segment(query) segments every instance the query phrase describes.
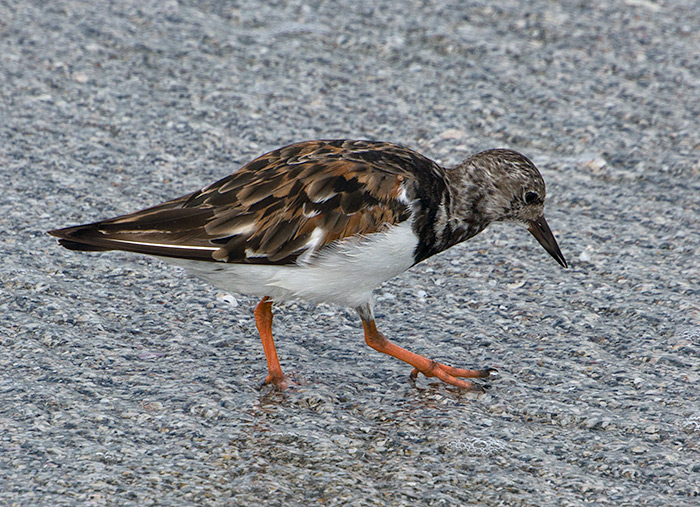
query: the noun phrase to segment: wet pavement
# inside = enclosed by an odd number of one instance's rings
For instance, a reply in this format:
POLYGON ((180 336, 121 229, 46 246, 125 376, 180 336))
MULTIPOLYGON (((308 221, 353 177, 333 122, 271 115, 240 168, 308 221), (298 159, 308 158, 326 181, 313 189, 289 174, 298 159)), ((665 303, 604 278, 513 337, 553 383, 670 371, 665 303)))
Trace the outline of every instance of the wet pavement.
POLYGON ((283 5, 217 2, 28 2, 0 6, 0 227, 0 503, 4 505, 512 505, 697 505, 700 488, 700 162, 700 57, 700 7, 683 2, 625 1, 598 7, 578 2, 461 2, 456 0, 383 5, 377 2, 288 2, 283 5), (209 184, 267 150, 298 140, 335 137, 369 138, 403 143, 449 166, 484 148, 509 147, 525 153, 540 169, 548 185, 547 218, 571 267, 563 271, 523 229, 500 224, 378 288, 376 310, 379 329, 400 345, 453 366, 499 368, 486 394, 476 396, 423 377, 411 383, 407 365, 367 348, 354 310, 289 302, 276 305, 274 329, 283 369, 291 374, 296 386, 284 393, 261 385, 267 371, 252 315, 256 300, 223 293, 158 260, 120 253, 84 254, 63 250, 44 231, 140 209, 209 184))

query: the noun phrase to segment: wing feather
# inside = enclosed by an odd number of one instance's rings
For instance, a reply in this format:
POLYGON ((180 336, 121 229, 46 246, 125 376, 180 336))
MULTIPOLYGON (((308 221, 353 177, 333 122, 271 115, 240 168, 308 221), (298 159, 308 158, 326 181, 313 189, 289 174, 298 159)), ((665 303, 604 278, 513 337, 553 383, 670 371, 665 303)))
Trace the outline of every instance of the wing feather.
POLYGON ((367 235, 409 219, 413 210, 405 197, 408 189, 410 193, 420 172, 433 172, 433 177, 440 177, 442 168, 413 151, 393 144, 367 141, 332 140, 297 143, 265 154, 244 166, 238 171, 199 191, 142 211, 92 224, 51 231, 66 247, 87 250, 125 250, 156 255, 241 263, 291 264, 303 255, 305 259, 332 243, 352 236, 367 235))

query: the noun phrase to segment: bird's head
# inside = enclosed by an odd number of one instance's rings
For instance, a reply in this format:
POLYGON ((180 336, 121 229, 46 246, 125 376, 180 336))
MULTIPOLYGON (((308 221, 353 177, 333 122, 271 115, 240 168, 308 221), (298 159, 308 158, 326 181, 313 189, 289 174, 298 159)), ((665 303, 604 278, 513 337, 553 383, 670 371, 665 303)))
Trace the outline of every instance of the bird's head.
POLYGON ((544 217, 544 202, 546 193, 544 180, 535 165, 526 157, 512 150, 500 149, 493 149, 476 154, 458 166, 458 172, 465 183, 463 191, 465 196, 470 196, 472 200, 462 204, 462 213, 478 213, 486 218, 486 223, 497 221, 509 221, 525 226, 552 257, 563 267, 567 267, 566 261, 544 217))

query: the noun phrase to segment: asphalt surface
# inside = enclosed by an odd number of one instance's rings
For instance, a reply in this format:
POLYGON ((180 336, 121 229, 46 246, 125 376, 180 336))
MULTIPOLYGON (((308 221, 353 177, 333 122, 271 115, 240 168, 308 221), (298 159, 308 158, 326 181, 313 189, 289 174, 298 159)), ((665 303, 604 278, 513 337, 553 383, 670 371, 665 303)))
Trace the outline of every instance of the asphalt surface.
POLYGON ((0 455, 0 505, 528 505, 697 505, 700 500, 700 130, 700 6, 697 2, 636 0, 612 2, 485 1, 381 2, 146 2, 28 1, 0 4, 0 455), (563 271, 524 230, 503 224, 418 266, 377 290, 378 328, 399 344, 452 366, 500 368, 487 394, 477 397, 423 377, 411 384, 408 366, 365 347, 358 317, 349 309, 292 302, 276 305, 275 332, 282 365, 298 385, 285 393, 261 386, 266 366, 252 316, 255 300, 223 293, 158 260, 120 253, 88 254, 63 250, 44 231, 133 211, 187 193, 225 175, 264 151, 299 140, 330 137, 371 138, 402 143, 448 165, 484 148, 505 147, 521 150, 539 166, 548 185, 547 217, 571 266, 563 271))

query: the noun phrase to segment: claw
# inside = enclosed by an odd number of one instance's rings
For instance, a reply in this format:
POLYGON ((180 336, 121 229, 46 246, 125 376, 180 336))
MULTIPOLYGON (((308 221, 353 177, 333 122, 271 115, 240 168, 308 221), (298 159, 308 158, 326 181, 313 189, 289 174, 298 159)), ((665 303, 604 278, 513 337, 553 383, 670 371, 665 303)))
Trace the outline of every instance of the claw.
POLYGON ((477 385, 471 382, 463 380, 458 377, 475 378, 487 378, 492 371, 496 371, 493 367, 480 370, 471 370, 456 368, 442 364, 411 352, 391 342, 378 331, 374 320, 371 315, 371 310, 361 307, 358 311, 362 319, 365 335, 365 340, 368 345, 376 350, 401 360, 413 366, 410 376, 412 380, 416 379, 419 373, 423 373, 427 377, 435 377, 448 384, 471 391, 483 391, 483 387, 477 385))
POLYGON ((491 373, 498 371, 494 368, 487 368, 480 370, 470 370, 455 368, 432 361, 428 369, 422 371, 415 367, 411 370, 410 377, 415 383, 419 373, 423 373, 427 377, 436 377, 446 383, 471 391, 485 392, 491 386, 486 386, 463 380, 457 377, 478 378, 485 378, 489 377, 491 373))
POLYGON ((268 385, 272 385, 281 390, 287 389, 294 384, 291 380, 284 376, 280 378, 276 377, 273 377, 269 374, 264 381, 263 386, 268 385))
POLYGON ((304 382, 298 379, 294 371, 287 374, 277 375, 272 373, 267 375, 261 387, 267 386, 271 386, 280 391, 294 390, 304 384, 304 382))

